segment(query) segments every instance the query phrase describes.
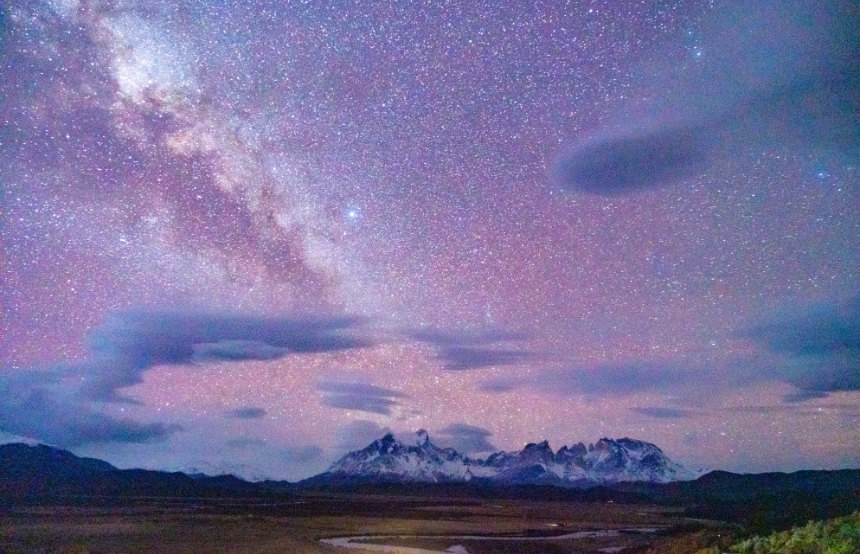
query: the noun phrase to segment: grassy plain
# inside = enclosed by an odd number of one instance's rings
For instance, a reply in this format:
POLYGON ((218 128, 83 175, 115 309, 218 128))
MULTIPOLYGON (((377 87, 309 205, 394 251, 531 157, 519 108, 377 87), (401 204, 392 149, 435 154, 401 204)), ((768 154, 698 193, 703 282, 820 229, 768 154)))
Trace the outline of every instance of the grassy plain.
POLYGON ((65 506, 5 506, 0 513, 0 552, 80 553, 137 552, 217 553, 256 552, 300 553, 323 552, 361 553, 319 543, 322 538, 362 535, 418 535, 410 538, 381 539, 373 542, 440 551, 459 544, 471 554, 494 552, 529 552, 564 553, 597 552, 605 548, 626 548, 625 552, 644 552, 658 545, 693 535, 707 535, 706 542, 725 530, 716 525, 686 522, 677 513, 662 507, 593 502, 475 499, 344 494, 333 495, 313 494, 282 500, 260 499, 200 500, 142 499, 113 506, 109 501, 76 501, 65 506), (655 535, 624 531, 613 537, 537 541, 429 538, 433 535, 548 535, 590 530, 623 530, 635 528, 659 527, 667 530, 655 535))

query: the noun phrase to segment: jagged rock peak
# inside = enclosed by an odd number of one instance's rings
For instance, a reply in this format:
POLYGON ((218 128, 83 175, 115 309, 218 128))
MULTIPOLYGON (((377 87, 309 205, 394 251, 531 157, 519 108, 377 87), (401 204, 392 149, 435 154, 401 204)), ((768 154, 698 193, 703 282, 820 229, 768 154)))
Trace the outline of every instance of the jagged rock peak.
POLYGON ((603 440, 619 444, 627 448, 640 449, 655 450, 658 452, 662 453, 662 450, 655 444, 635 439, 624 437, 616 440, 604 438, 603 440))
POLYGON ((417 442, 417 446, 425 446, 430 442, 429 435, 426 430, 420 429, 416 432, 417 442))
POLYGON ((558 451, 557 456, 565 458, 566 457, 570 457, 581 456, 587 453, 588 451, 585 445, 582 442, 571 445, 570 447, 566 446, 562 446, 558 451))
POLYGON ((389 433, 362 450, 349 453, 331 466, 328 473, 341 478, 406 482, 445 482, 468 481, 474 478, 509 484, 549 484, 577 487, 628 481, 666 482, 693 479, 697 476, 671 460, 656 446, 650 443, 629 438, 611 439, 604 437, 587 447, 582 443, 562 447, 555 454, 547 441, 529 443, 520 451, 494 453, 484 459, 473 459, 450 448, 441 448, 432 443, 428 433, 422 429, 402 442, 389 433))
POLYGON ((377 440, 378 443, 382 445, 389 445, 394 443, 397 442, 395 438, 392 433, 386 433, 382 438, 377 440))

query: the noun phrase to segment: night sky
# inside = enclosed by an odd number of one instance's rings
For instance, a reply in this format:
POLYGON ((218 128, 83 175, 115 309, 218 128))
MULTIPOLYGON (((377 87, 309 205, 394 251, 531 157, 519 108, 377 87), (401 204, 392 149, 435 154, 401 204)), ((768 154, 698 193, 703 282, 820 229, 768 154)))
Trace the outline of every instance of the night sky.
POLYGON ((325 2, 166 0, 11 0, 2 4, 0 80, 0 437, 37 440, 126 467, 232 472, 251 478, 303 478, 322 471, 337 457, 384 434, 427 429, 435 443, 475 454, 547 439, 553 447, 623 435, 652 442, 689 468, 758 471, 860 467, 860 10, 856 1, 821 1, 325 2))

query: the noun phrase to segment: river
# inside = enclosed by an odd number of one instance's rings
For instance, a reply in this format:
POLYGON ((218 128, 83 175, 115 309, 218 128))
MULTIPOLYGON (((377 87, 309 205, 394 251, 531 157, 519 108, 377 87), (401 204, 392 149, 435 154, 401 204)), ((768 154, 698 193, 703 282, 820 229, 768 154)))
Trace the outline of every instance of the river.
MULTIPOLYGON (((367 540, 382 541, 389 539, 436 539, 456 541, 461 540, 502 541, 514 541, 527 542, 557 540, 572 540, 590 538, 606 538, 617 537, 624 533, 651 534, 663 529, 652 527, 641 527, 613 530, 596 530, 578 531, 560 535, 532 536, 496 536, 474 535, 374 535, 339 537, 319 540, 322 544, 349 549, 362 549, 366 551, 383 552, 402 554, 468 554, 467 550, 462 545, 453 545, 444 551, 410 547, 362 542, 367 540)), ((622 547, 608 547, 600 551, 607 552, 616 552, 622 547)))

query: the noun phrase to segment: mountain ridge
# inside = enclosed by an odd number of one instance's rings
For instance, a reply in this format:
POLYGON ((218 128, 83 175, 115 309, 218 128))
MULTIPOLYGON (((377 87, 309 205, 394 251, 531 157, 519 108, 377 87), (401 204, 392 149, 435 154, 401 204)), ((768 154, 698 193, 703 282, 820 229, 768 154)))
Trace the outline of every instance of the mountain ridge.
POLYGON ((696 479, 697 474, 672 461, 654 444, 630 438, 612 439, 604 437, 587 447, 582 442, 569 446, 562 446, 557 452, 552 450, 547 441, 527 444, 522 450, 512 452, 498 451, 483 459, 468 457, 451 448, 441 448, 432 443, 427 432, 422 429, 416 432, 412 442, 398 441, 391 432, 372 442, 365 448, 347 453, 337 461, 324 473, 302 481, 315 484, 377 481, 409 483, 451 483, 481 480, 506 485, 550 485, 578 488, 626 482, 639 482, 664 483, 696 479))

